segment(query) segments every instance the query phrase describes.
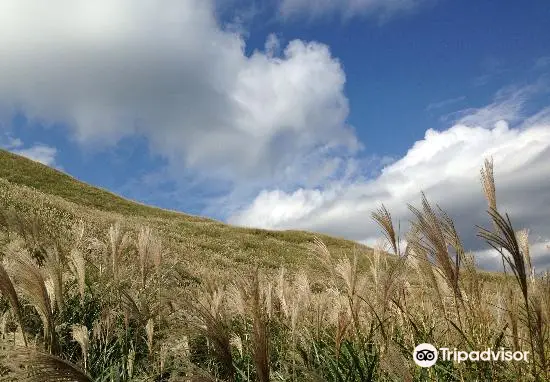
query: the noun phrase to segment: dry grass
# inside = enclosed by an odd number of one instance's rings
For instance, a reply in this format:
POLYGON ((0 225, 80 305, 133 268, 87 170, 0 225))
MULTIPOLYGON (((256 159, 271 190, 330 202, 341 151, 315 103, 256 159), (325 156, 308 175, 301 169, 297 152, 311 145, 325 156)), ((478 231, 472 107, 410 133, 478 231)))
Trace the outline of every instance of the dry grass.
POLYGON ((7 362, 10 366, 2 371, 4 375, 0 378, 3 382, 7 380, 14 381, 39 382, 92 382, 91 378, 83 372, 76 366, 58 357, 40 351, 36 349, 26 348, 9 348, 3 350, 3 354, 7 362))
POLYGON ((275 232, 241 229, 167 212, 131 214, 125 215, 92 209, 12 183, 0 181, 0 200, 13 208, 2 210, 0 289, 2 293, 3 335, 0 344, 0 380, 143 381, 384 381, 549 380, 548 361, 550 354, 550 276, 535 273, 530 261, 528 230, 515 230, 509 218, 497 210, 492 162, 486 161, 481 182, 488 199, 492 230, 480 228, 480 236, 499 252, 513 276, 478 271, 472 255, 464 249, 451 218, 440 207, 433 208, 423 194, 420 208, 410 206, 414 217, 405 248, 388 210, 383 206, 371 215, 388 240, 372 250, 336 239, 299 232, 275 232), (431 369, 421 369, 412 362, 412 349, 420 342, 464 350, 505 349, 530 351, 530 362, 439 363, 431 369), (26 348, 13 347, 24 342, 26 348))
MULTIPOLYGON (((34 237, 51 236, 58 230, 69 231, 80 222, 85 224, 87 238, 94 238, 110 247, 109 226, 122 222, 120 229, 133 232, 133 240, 143 227, 148 227, 161 241, 165 252, 182 259, 199 275, 205 270, 219 270, 220 276, 230 281, 244 272, 252 271, 257 266, 274 273, 282 266, 294 271, 306 269, 313 274, 325 272, 316 260, 307 255, 308 245, 314 240, 315 234, 301 231, 271 231, 259 229, 250 229, 230 226, 217 221, 150 207, 124 199, 103 190, 87 185, 48 167, 4 151, 0 149, 0 222, 4 219, 11 220, 9 224, 18 224, 32 251, 43 251, 34 237)), ((353 242, 323 235, 318 235, 329 247, 333 257, 340 257, 357 247, 364 253, 373 252, 368 247, 360 246, 353 242)), ((110 256, 110 248, 105 248, 106 254, 110 256)))

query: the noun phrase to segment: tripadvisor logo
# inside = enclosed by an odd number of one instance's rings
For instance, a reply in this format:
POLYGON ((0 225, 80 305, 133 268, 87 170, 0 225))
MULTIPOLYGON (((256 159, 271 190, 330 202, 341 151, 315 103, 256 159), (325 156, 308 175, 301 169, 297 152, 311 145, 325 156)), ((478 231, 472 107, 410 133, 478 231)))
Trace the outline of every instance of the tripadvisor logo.
POLYGON ((416 346, 413 353, 413 358, 416 364, 421 367, 430 367, 434 365, 437 361, 438 357, 438 350, 431 344, 427 343, 423 343, 416 346))
POLYGON ((438 359, 445 361, 454 361, 458 363, 469 361, 520 361, 527 362, 529 352, 525 351, 520 351, 512 352, 501 347, 498 351, 488 348, 482 351, 470 351, 470 352, 447 348, 437 348, 431 344, 427 343, 423 343, 416 346, 413 352, 413 360, 418 366, 426 368, 434 365, 438 359))

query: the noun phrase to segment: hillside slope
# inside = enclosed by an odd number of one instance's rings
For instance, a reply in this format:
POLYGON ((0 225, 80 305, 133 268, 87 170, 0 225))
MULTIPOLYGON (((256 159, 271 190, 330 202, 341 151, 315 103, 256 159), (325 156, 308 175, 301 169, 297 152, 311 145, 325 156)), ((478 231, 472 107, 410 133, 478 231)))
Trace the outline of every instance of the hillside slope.
POLYGON ((230 270, 238 272, 243 268, 248 268, 258 265, 263 268, 275 270, 282 266, 314 271, 319 269, 319 263, 307 248, 316 235, 321 238, 336 257, 357 250, 363 253, 370 253, 371 249, 351 241, 300 231, 274 231, 234 227, 217 221, 152 207, 128 200, 109 192, 82 182, 57 170, 20 156, 0 150, 0 208, 12 208, 25 216, 36 215, 44 221, 59 227, 69 228, 77 220, 83 219, 90 234, 105 236, 110 224, 119 221, 129 230, 136 231, 141 226, 149 226, 159 234, 171 254, 185 258, 199 272, 202 267, 218 269, 225 274, 230 270))
MULTIPOLYGON (((47 365, 42 355, 23 346, 31 337, 38 348, 72 362, 71 370, 81 381, 104 380, 194 380, 223 381, 257 380, 258 370, 264 373, 263 381, 269 381, 268 373, 289 381, 330 380, 412 381, 419 368, 410 357, 418 343, 444 344, 450 348, 472 344, 472 348, 496 347, 528 350, 530 342, 540 344, 534 359, 548 360, 548 339, 540 335, 534 339, 517 336, 538 325, 542 334, 548 327, 547 317, 542 313, 526 320, 515 318, 515 329, 503 321, 502 309, 521 313, 524 301, 539 301, 539 312, 545 312, 550 286, 547 278, 530 279, 527 299, 519 285, 514 276, 478 272, 467 262, 459 272, 437 272, 421 259, 429 257, 428 250, 404 261, 393 256, 372 256, 372 250, 352 242, 318 234, 335 258, 357 254, 359 265, 343 257, 326 269, 309 246, 315 234, 299 231, 274 231, 238 228, 216 221, 148 207, 85 184, 45 166, 8 153, 0 153, 0 247, 3 308, 11 307, 4 328, 0 366, 4 373, 27 376, 28 369, 12 369, 13 365, 47 365), (81 236, 63 237, 76 221, 84 221, 86 240, 81 236), (149 226, 162 240, 163 250, 142 226, 149 226), (114 222, 120 222, 130 237, 111 227, 114 222), (283 266, 289 271, 278 273, 283 266)), ((487 371, 471 368, 458 369, 457 363, 449 362, 434 370, 454 380, 522 380, 514 368, 501 366, 487 371)), ((45 373, 61 371, 57 357, 45 373)), ((416 241, 415 250, 424 251, 416 241)), ((447 257, 439 262, 449 265, 447 257)))
MULTIPOLYGON (((0 149, 0 177, 13 184, 30 187, 46 194, 58 196, 82 206, 93 208, 103 211, 124 214, 135 214, 147 217, 169 217, 183 214, 149 206, 133 201, 128 200, 113 193, 87 184, 55 169, 21 156, 0 149)), ((204 218, 195 218, 201 221, 209 220, 204 218)), ((190 220, 195 217, 186 215, 190 220)))

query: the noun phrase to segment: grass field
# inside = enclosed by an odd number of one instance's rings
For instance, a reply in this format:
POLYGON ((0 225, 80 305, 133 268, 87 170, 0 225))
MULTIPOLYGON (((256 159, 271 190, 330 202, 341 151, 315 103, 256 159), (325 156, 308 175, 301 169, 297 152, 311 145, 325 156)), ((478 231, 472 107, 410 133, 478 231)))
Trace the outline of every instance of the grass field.
POLYGON ((242 267, 249 268, 258 265, 264 268, 277 269, 281 266, 294 269, 318 269, 318 262, 307 255, 307 246, 316 235, 321 238, 337 256, 355 249, 367 253, 372 251, 368 248, 346 240, 299 231, 273 231, 235 227, 210 219, 152 207, 125 199, 105 190, 90 186, 52 168, 5 151, 0 150, 0 201, 4 207, 13 206, 17 211, 30 212, 39 216, 48 224, 62 222, 66 229, 81 219, 85 220, 90 234, 98 235, 108 229, 109 225, 118 221, 123 223, 126 228, 135 230, 146 225, 153 229, 160 236, 170 252, 204 266, 223 269, 236 268, 240 272, 242 267))
POLYGON ((217 221, 146 206, 83 183, 46 166, 0 150, 0 217, 2 262, 0 268, 2 350, 0 354, 0 380, 83 381, 379 381, 476 380, 545 381, 550 379, 550 277, 531 272, 527 231, 515 231, 512 223, 500 214, 495 203, 491 161, 482 168, 482 189, 487 197, 493 227, 479 233, 509 261, 507 275, 479 271, 460 240, 449 217, 433 209, 425 198, 414 212, 413 228, 406 236, 407 248, 401 248, 389 212, 383 208, 364 218, 379 225, 388 238, 386 245, 371 249, 346 240, 300 231, 272 231, 232 227, 217 221), (465 362, 441 361, 429 369, 416 366, 411 355, 416 344, 425 343, 468 351, 490 348, 529 352, 529 362, 465 362))

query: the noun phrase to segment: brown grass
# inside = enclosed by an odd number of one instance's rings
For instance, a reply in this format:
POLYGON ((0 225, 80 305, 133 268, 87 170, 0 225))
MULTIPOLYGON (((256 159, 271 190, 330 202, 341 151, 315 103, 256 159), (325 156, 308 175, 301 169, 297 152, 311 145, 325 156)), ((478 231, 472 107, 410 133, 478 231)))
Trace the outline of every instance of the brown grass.
POLYGON ((414 381, 437 380, 548 380, 548 358, 550 354, 550 276, 535 273, 531 263, 528 232, 514 229, 510 218, 497 210, 492 163, 488 160, 482 173, 483 187, 487 195, 493 230, 480 229, 480 234, 501 256, 514 276, 477 270, 473 256, 464 249, 451 217, 421 194, 421 207, 409 206, 413 214, 412 230, 406 234, 407 248, 401 248, 401 237, 384 205, 371 216, 381 228, 387 241, 372 249, 333 238, 296 231, 276 232, 236 228, 209 221, 195 221, 179 214, 126 215, 91 209, 16 184, 0 181, 1 202, 15 207, 0 220, 3 225, 1 248, 4 258, 0 273, 0 290, 4 296, 5 332, 23 332, 30 349, 16 352, 8 341, 0 341, 0 366, 22 378, 49 380, 130 380, 230 381, 309 380, 414 381), (423 371, 412 362, 411 351, 420 342, 467 350, 501 348, 531 352, 529 364, 500 362, 471 364, 444 363, 423 371), (17 361, 17 370, 9 370, 9 364, 17 361), (56 354, 59 358, 41 353, 37 349, 56 354))

